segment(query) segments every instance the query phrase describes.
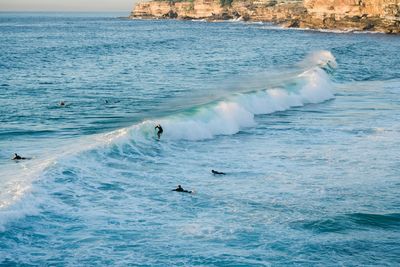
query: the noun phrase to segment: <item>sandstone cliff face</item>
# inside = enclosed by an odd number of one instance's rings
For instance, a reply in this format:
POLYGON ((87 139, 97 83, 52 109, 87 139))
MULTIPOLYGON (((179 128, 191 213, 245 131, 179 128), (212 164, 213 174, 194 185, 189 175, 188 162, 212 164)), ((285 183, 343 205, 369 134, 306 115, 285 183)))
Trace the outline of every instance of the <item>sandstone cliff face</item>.
POLYGON ((178 2, 175 3, 171 2, 157 1, 147 2, 143 2, 136 5, 132 13, 131 17, 137 18, 138 17, 170 18, 191 18, 200 19, 212 17, 214 14, 217 15, 222 13, 223 9, 220 4, 219 0, 194 0, 196 1, 178 2))
POLYGON ((298 19, 305 14, 306 10, 301 3, 291 2, 283 3, 275 5, 269 5, 254 3, 250 4, 245 2, 233 2, 231 9, 233 14, 238 14, 238 17, 241 17, 246 20, 262 21, 275 22, 281 23, 290 21, 294 19, 298 19))
POLYGON ((306 10, 300 1, 280 1, 266 0, 244 1, 234 1, 230 7, 222 7, 219 0, 195 0, 184 2, 169 2, 159 1, 143 2, 136 5, 131 15, 131 18, 181 18, 217 20, 232 19, 237 19, 261 21, 286 21, 293 18, 299 18, 299 14, 303 14, 306 10))
POLYGON ((289 0, 234 0, 231 5, 222 7, 219 0, 190 0, 182 2, 171 2, 159 1, 143 2, 136 5, 131 15, 132 18, 167 18, 190 19, 203 19, 214 20, 237 19, 274 22, 290 27, 297 27, 319 29, 362 30, 367 30, 391 33, 400 33, 400 0, 289 0))
POLYGON ((162 17, 163 15, 168 13, 171 9, 171 5, 167 2, 163 2, 159 1, 161 2, 145 2, 137 4, 134 9, 131 15, 133 17, 162 17))
POLYGON ((302 22, 302 26, 305 27, 309 26, 314 28, 317 26, 324 28, 352 29, 363 30, 373 30, 391 33, 400 33, 400 0, 304 0, 304 5, 307 10, 308 17, 307 15, 302 22))
POLYGON ((393 19, 397 17, 400 19, 400 0, 304 0, 304 5, 307 9, 309 13, 316 15, 333 14, 338 17, 353 16, 362 16, 364 15, 372 17, 377 17, 393 19))

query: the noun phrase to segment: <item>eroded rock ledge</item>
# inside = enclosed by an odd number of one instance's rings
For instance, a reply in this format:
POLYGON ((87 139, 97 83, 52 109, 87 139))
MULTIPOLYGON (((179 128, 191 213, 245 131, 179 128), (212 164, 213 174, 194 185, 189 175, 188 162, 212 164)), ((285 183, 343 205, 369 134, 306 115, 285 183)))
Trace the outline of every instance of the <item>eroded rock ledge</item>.
POLYGON ((149 18, 154 19, 166 18, 179 19, 205 19, 210 21, 234 19, 249 21, 254 21, 273 22, 288 27, 294 27, 316 29, 329 29, 350 31, 354 30, 359 31, 373 31, 397 34, 400 34, 400 0, 279 0, 177 0, 169 1, 155 0, 147 2, 141 2, 135 5, 134 9, 131 14, 130 18, 137 19, 149 18))

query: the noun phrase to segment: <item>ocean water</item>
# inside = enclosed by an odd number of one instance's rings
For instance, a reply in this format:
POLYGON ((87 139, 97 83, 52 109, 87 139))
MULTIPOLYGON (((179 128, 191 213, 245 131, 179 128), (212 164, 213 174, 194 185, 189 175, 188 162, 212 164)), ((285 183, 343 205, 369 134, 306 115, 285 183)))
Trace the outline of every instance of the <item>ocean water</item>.
POLYGON ((117 18, 120 14, 92 14, 0 13, 0 265, 9 266, 311 266, 396 266, 400 264, 400 52, 400 37, 380 34, 342 33, 288 30, 261 23, 207 23, 199 21, 129 20, 117 18), (158 142, 154 128, 160 122, 165 132, 158 142), (31 159, 17 162, 9 160, 15 152, 31 159), (179 184, 194 194, 171 192, 179 184), (213 176, 210 169, 226 172, 226 176, 213 176))

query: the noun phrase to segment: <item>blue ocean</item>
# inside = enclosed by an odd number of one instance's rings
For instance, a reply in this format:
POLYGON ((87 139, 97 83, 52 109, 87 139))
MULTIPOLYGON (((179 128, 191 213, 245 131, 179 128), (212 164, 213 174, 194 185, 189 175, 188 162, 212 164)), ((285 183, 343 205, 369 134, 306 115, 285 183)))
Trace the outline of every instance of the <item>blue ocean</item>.
POLYGON ((288 30, 264 23, 183 21, 167 20, 130 20, 119 17, 127 14, 43 13, 0 13, 0 266, 400 266, 400 36, 371 33, 353 33, 288 30), (163 131, 159 141, 154 126, 162 125, 163 131), (193 193, 173 192, 178 185, 193 193), (26 160, 11 160, 15 152, 26 160), (226 175, 213 175, 210 170, 216 170, 226 175))

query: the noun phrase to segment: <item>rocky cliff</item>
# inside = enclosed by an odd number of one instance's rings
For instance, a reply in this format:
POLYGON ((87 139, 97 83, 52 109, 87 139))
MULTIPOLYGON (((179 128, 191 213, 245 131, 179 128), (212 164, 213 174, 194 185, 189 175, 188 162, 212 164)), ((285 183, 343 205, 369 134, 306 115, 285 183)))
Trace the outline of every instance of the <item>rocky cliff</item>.
POLYGON ((400 33, 400 0, 296 0, 223 0, 201 0, 165 1, 157 0, 159 1, 142 2, 137 4, 131 14, 131 18, 164 18, 221 20, 232 19, 273 22, 288 27, 295 27, 319 29, 362 30, 376 31, 390 33, 400 33))
POLYGON ((307 10, 307 15, 302 21, 302 27, 310 27, 314 28, 318 26, 322 28, 352 29, 377 31, 391 33, 400 33, 400 0, 304 0, 304 5, 307 10))

